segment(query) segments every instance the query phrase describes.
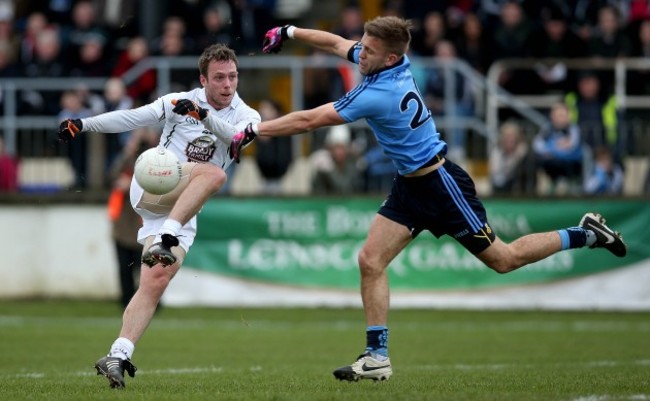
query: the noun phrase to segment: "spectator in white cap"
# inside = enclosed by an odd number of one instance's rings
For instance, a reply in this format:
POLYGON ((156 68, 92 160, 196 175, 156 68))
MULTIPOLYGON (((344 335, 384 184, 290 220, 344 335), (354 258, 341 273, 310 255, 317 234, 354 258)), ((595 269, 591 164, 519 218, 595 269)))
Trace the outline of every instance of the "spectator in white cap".
POLYGON ((357 157, 351 145, 351 136, 350 129, 346 126, 340 125, 330 127, 325 140, 325 148, 314 153, 311 158, 312 164, 314 168, 312 180, 312 191, 316 194, 327 194, 348 195, 360 191, 362 187, 362 178, 361 173, 357 165, 357 157))

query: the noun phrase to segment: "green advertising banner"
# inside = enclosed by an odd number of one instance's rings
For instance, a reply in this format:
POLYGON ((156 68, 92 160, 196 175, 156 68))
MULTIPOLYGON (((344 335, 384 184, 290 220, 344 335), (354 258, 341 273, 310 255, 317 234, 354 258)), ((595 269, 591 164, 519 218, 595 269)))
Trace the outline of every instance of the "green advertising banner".
MULTIPOLYGON (((207 203, 199 215, 197 237, 184 265, 203 270, 256 281, 312 288, 358 288, 359 278, 356 257, 363 244, 367 230, 382 200, 375 198, 341 199, 337 198, 259 199, 216 198, 207 203)), ((582 249, 561 252, 549 258, 506 275, 499 275, 488 268, 450 237, 436 238, 428 232, 421 233, 389 266, 389 276, 392 289, 413 290, 469 289, 539 283, 575 277, 628 266, 650 258, 650 203, 642 200, 547 200, 495 200, 485 202, 490 223, 499 237, 507 242, 529 233, 554 230, 577 225, 585 211, 601 212, 613 228, 622 232, 629 248, 626 258, 616 258, 604 249, 582 249)))

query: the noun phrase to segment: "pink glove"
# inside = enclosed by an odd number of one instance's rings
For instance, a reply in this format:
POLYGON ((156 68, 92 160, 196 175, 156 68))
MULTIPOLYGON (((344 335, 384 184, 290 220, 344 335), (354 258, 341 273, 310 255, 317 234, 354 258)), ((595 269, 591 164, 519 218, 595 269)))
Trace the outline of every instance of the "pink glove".
POLYGON ((240 160, 241 151, 244 147, 254 140, 257 135, 254 131, 250 122, 243 131, 236 133, 233 137, 230 145, 229 146, 228 152, 231 158, 238 164, 240 160))
POLYGON ((280 52, 282 48, 283 42, 289 39, 288 32, 287 32, 291 25, 286 25, 282 27, 277 27, 273 28, 266 32, 263 43, 262 51, 265 53, 276 53, 280 52))

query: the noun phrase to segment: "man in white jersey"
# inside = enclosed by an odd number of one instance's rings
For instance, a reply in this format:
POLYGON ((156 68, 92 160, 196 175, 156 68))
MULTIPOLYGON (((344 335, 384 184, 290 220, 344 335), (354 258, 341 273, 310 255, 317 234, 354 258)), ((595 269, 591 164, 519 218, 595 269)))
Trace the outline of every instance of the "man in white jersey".
POLYGON ((196 215, 207 200, 223 186, 227 179, 225 171, 232 161, 228 149, 233 135, 251 123, 261 122, 259 113, 247 105, 237 94, 238 74, 238 61, 234 51, 221 44, 215 44, 205 49, 199 60, 200 80, 202 87, 188 92, 166 94, 147 105, 135 109, 115 111, 89 118, 63 121, 59 128, 59 137, 64 143, 74 139, 76 135, 86 132, 108 133, 129 131, 139 127, 157 125, 164 120, 164 126, 159 145, 174 153, 182 163, 182 178, 177 187, 168 194, 154 195, 146 192, 132 179, 130 198, 133 208, 142 216, 143 224, 138 233, 138 241, 145 245, 141 262, 149 268, 142 267, 139 288, 125 310, 120 334, 110 348, 110 353, 95 364, 98 373, 108 378, 111 388, 125 387, 124 370, 133 378, 136 368, 130 361, 135 345, 151 321, 161 296, 180 267, 196 235, 196 215))

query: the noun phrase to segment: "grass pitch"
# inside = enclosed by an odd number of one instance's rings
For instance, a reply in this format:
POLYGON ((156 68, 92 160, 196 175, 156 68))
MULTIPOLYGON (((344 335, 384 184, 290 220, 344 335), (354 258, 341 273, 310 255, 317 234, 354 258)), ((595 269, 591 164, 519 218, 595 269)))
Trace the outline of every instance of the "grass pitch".
POLYGON ((394 374, 388 382, 364 381, 353 383, 335 381, 330 371, 353 360, 365 345, 365 326, 362 311, 354 309, 260 309, 162 308, 136 349, 133 362, 139 369, 134 379, 128 378, 124 391, 109 389, 107 379, 95 375, 93 363, 107 351, 119 329, 122 312, 115 303, 54 301, 0 302, 0 399, 9 401, 28 400, 260 400, 473 400, 550 400, 571 401, 650 400, 650 315, 643 313, 480 312, 424 310, 395 310, 391 312, 390 348, 394 374))

